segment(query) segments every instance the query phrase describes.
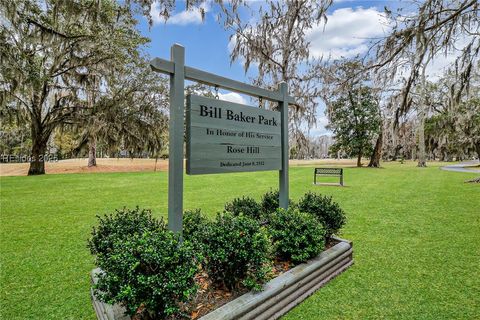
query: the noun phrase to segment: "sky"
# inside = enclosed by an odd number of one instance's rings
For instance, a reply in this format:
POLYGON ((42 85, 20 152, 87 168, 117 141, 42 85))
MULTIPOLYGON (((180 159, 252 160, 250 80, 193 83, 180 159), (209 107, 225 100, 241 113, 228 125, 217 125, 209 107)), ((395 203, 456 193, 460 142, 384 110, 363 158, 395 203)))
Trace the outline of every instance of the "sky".
MULTIPOLYGON (((151 57, 170 58, 170 48, 173 44, 177 43, 185 47, 185 64, 192 67, 247 83, 255 73, 253 69, 246 74, 240 61, 230 62, 230 33, 224 30, 223 26, 216 21, 215 8, 207 4, 203 7, 207 13, 203 22, 199 11, 185 11, 185 2, 176 0, 176 11, 167 22, 158 17, 158 10, 155 5, 151 11, 155 23, 150 27, 144 18, 140 18, 140 29, 142 34, 150 38, 151 42, 146 51, 151 57)), ((330 56, 335 59, 343 56, 348 58, 367 52, 369 39, 383 36, 388 30, 386 19, 383 15, 384 7, 395 8, 406 3, 391 0, 385 1, 334 0, 334 4, 327 13, 328 19, 326 26, 322 25, 317 26, 306 32, 311 44, 310 51, 313 57, 330 56)), ((324 113, 325 105, 321 102, 317 111, 317 124, 310 132, 311 137, 331 133, 324 128, 328 121, 324 113)), ((248 100, 243 96, 233 93, 221 91, 218 96, 222 99, 248 104, 248 100)), ((436 68, 441 68, 443 64, 440 60, 436 68)), ((249 5, 254 6, 259 4, 252 1, 249 5)))

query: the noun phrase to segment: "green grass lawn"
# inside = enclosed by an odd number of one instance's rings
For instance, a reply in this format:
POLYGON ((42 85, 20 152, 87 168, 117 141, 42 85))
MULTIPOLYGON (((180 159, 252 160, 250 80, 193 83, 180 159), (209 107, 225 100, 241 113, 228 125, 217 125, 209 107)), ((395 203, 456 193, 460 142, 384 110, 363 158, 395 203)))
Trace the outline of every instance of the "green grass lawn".
MULTIPOLYGON (((466 179, 475 177, 475 174, 442 171, 434 164, 427 168, 418 168, 409 164, 386 164, 384 169, 350 168, 345 169, 345 182, 348 187, 312 186, 312 168, 300 167, 291 169, 290 180, 291 199, 296 200, 308 190, 331 195, 340 203, 347 213, 348 222, 341 236, 354 241, 354 265, 289 313, 287 319, 480 319, 480 185, 462 183, 466 179)), ((139 206, 151 208, 155 215, 165 215, 167 199, 167 173, 120 173, 116 174, 80 174, 1 178, 1 245, 1 296, 0 319, 95 319, 89 296, 89 272, 94 266, 86 244, 97 213, 106 213, 123 206, 139 206)), ((189 176, 185 177, 185 208, 200 207, 211 215, 222 209, 224 203, 236 196, 249 195, 258 199, 262 193, 277 185, 278 179, 276 172, 189 176)))

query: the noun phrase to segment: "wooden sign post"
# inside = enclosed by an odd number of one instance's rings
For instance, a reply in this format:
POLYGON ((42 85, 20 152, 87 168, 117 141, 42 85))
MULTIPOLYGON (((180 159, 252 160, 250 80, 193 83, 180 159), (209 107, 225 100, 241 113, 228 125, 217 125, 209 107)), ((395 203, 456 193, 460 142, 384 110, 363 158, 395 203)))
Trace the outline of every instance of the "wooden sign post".
POLYGON ((268 90, 192 68, 184 65, 185 52, 182 46, 176 44, 171 47, 171 61, 156 58, 151 61, 153 71, 170 74, 169 161, 168 194, 168 226, 171 231, 182 233, 183 215, 183 175, 185 107, 184 86, 185 79, 279 103, 279 112, 262 109, 230 102, 193 95, 187 96, 187 159, 187 174, 203 174, 271 170, 279 170, 279 206, 287 209, 289 194, 288 167, 288 104, 295 104, 294 99, 288 96, 287 83, 281 82, 277 91, 268 90))

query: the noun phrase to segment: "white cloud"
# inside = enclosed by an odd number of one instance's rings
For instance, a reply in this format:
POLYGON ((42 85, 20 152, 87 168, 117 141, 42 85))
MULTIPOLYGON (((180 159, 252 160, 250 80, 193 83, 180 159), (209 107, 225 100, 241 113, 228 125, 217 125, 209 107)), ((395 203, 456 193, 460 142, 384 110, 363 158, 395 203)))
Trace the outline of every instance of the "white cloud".
POLYGON ((437 53, 427 67, 426 72, 428 80, 432 81, 436 81, 442 77, 447 68, 451 67, 454 63, 457 58, 462 54, 462 50, 473 40, 474 40, 474 36, 462 35, 458 35, 460 36, 456 39, 454 47, 458 49, 449 52, 446 56, 444 53, 437 53))
POLYGON ((230 37, 227 47, 229 53, 231 53, 233 50, 236 44, 236 40, 237 38, 235 34, 231 37, 230 37))
POLYGON ((317 119, 317 127, 324 127, 328 125, 329 121, 327 117, 326 116, 322 116, 318 118, 317 119))
POLYGON ((191 24, 195 24, 197 25, 203 23, 200 7, 206 13, 209 11, 209 7, 206 1, 198 8, 196 8, 189 10, 185 10, 177 13, 171 16, 166 20, 160 16, 160 4, 155 1, 151 7, 150 13, 153 19, 154 24, 162 24, 164 23, 172 25, 179 25, 183 26, 191 24))
POLYGON ((375 8, 364 9, 360 7, 356 9, 350 8, 344 8, 335 10, 332 14, 327 16, 328 20, 327 24, 322 23, 307 31, 307 38, 311 43, 310 51, 313 56, 318 57, 324 56, 336 59, 342 57, 349 58, 359 54, 365 53, 368 49, 368 43, 371 38, 377 37, 385 35, 389 28, 387 19, 382 12, 377 11, 375 8))
POLYGON ((247 104, 247 103, 246 99, 239 94, 237 93, 231 92, 229 93, 224 94, 220 93, 218 95, 220 100, 224 100, 236 103, 243 104, 247 104))
POLYGON ((327 124, 328 126, 329 121, 327 117, 325 116, 318 116, 316 120, 316 125, 315 123, 314 127, 309 130, 309 134, 314 137, 324 135, 332 135, 332 132, 326 129, 327 124))
MULTIPOLYGON (((438 52, 427 65, 426 72, 426 77, 428 81, 436 82, 442 77, 444 76, 447 69, 453 66, 457 58, 461 56, 462 52, 471 41, 474 40, 473 36, 459 35, 455 42, 454 49, 450 50, 446 56, 444 52, 438 52)), ((405 57, 400 60, 403 66, 398 71, 392 83, 394 83, 393 88, 401 89, 401 82, 406 80, 410 74, 411 70, 411 66, 409 62, 405 57)))
POLYGON ((427 67, 426 70, 426 75, 429 81, 436 81, 441 78, 441 77, 447 68, 454 63, 456 59, 460 54, 461 53, 453 53, 447 56, 443 55, 437 55, 427 67))
MULTIPOLYGON (((310 41, 310 52, 313 57, 329 57, 336 59, 343 57, 348 58, 364 53, 368 50, 368 42, 375 37, 384 36, 389 30, 388 21, 383 12, 378 11, 374 7, 366 9, 360 7, 356 8, 343 8, 335 10, 332 14, 327 15, 328 20, 326 24, 323 22, 306 31, 307 40, 310 41)), ((230 54, 236 44, 236 39, 234 35, 230 40, 227 47, 230 54)), ((245 61, 240 57, 239 61, 242 65, 245 61)), ((256 64, 252 63, 253 67, 256 64)))

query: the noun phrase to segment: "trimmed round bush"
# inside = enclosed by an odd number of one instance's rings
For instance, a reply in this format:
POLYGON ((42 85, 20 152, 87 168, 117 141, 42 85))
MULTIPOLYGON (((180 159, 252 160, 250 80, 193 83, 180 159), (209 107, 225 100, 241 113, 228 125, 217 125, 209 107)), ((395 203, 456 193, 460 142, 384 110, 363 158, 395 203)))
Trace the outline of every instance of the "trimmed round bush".
POLYGON ((193 210, 185 210, 183 217, 183 238, 187 241, 191 243, 194 249, 198 261, 204 263, 203 251, 203 247, 205 240, 206 229, 210 223, 208 219, 202 214, 201 209, 195 209, 193 210))
POLYGON ((279 207, 279 191, 277 190, 271 190, 267 192, 262 196, 261 205, 261 209, 263 213, 268 214, 274 213, 279 207))
MULTIPOLYGON (((279 190, 270 190, 263 195, 260 204, 262 213, 264 214, 268 221, 268 216, 273 213, 276 212, 279 207, 279 190)), ((291 199, 288 200, 289 206, 289 207, 293 208, 297 206, 296 205, 291 199)))
POLYGON ((232 200, 232 202, 225 204, 225 211, 231 213, 236 216, 243 214, 254 219, 260 219, 261 215, 261 208, 260 204, 256 202, 253 198, 247 197, 240 198, 236 198, 232 200))
POLYGON ((102 270, 97 283, 94 287, 94 293, 101 300, 110 304, 121 303, 126 309, 126 313, 132 316, 141 311, 141 319, 161 319, 178 313, 180 309, 180 304, 189 300, 190 296, 198 290, 193 277, 198 271, 199 263, 192 247, 188 241, 180 242, 179 236, 169 231, 163 221, 152 218, 149 211, 136 208, 135 210, 123 210, 99 219, 99 226, 93 230, 89 245, 92 254, 96 255, 96 264, 102 270))
POLYGON ((201 209, 195 209, 193 210, 185 210, 183 217, 183 236, 188 240, 193 240, 201 235, 204 231, 205 226, 209 220, 201 213, 201 209))
POLYGON ((140 308, 144 308, 143 312, 146 318, 159 319, 178 313, 180 309, 179 303, 188 301, 191 295, 198 289, 193 278, 198 271, 198 264, 191 246, 187 241, 180 243, 178 236, 167 230, 160 230, 135 235, 115 243, 111 254, 98 259, 98 266, 105 272, 100 275, 94 292, 101 300, 111 304, 120 303, 125 306, 129 315, 135 315, 140 308))
POLYGON ((244 215, 235 216, 228 212, 222 214, 218 214, 215 220, 209 224, 204 238, 203 253, 205 259, 204 268, 216 285, 224 285, 230 289, 238 288, 242 285, 250 289, 260 289, 262 284, 267 280, 267 274, 270 269, 270 262, 269 258, 270 248, 270 242, 265 231, 260 225, 258 221, 244 215))
POLYGON ((342 228, 346 221, 345 212, 340 208, 339 204, 333 201, 331 197, 318 195, 312 192, 307 192, 299 202, 298 207, 300 211, 309 213, 315 216, 325 227, 325 236, 328 237, 338 232, 342 228))
POLYGON ((269 227, 269 232, 275 253, 277 257, 283 260, 289 260, 294 264, 298 264, 306 261, 318 255, 324 250, 325 244, 325 232, 323 227, 313 215, 293 209, 286 210, 282 209, 278 209, 271 217, 269 227))
POLYGON ((98 226, 93 228, 92 235, 88 242, 88 247, 93 255, 97 255, 107 254, 112 251, 114 242, 123 239, 125 239, 135 234, 141 234, 148 231, 163 230, 165 227, 163 221, 153 218, 150 210, 146 209, 140 209, 138 206, 133 209, 124 208, 120 210, 117 209, 113 214, 108 214, 102 217, 97 215, 98 222, 98 226))

